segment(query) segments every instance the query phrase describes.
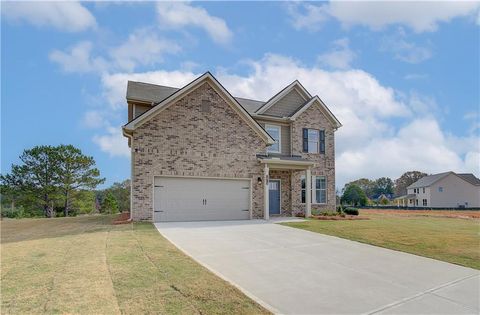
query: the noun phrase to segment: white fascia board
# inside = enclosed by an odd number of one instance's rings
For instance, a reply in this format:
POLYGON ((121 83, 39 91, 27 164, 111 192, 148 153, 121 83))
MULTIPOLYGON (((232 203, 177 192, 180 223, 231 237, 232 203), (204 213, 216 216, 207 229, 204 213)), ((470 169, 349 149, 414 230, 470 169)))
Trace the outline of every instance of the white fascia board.
POLYGON ((294 89, 297 89, 297 92, 303 97, 305 101, 312 97, 311 96, 309 92, 300 84, 298 80, 296 80, 286 87, 275 96, 264 104, 260 109, 256 111, 257 114, 261 114, 263 113, 284 97, 290 92, 294 89))
POLYGON ((274 139, 262 128, 238 102, 209 72, 207 72, 187 85, 171 95, 160 103, 145 113, 138 117, 138 119, 133 120, 123 127, 125 130, 132 131, 146 122, 151 116, 156 114, 167 108, 171 105, 175 103, 176 100, 187 94, 204 82, 208 82, 218 92, 222 92, 218 94, 227 102, 234 106, 232 106, 247 123, 252 128, 270 145, 275 143, 274 139))
POLYGON ((334 122, 335 126, 336 129, 340 128, 342 125, 338 120, 323 102, 318 96, 315 96, 297 112, 292 116, 290 118, 291 120, 295 120, 297 118, 307 109, 317 101, 324 110, 329 118, 334 122))

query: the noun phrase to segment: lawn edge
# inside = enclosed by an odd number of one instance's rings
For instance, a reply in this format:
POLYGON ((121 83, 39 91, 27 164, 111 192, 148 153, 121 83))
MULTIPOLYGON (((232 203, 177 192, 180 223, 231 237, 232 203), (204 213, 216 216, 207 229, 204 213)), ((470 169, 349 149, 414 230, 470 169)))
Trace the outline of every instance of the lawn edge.
POLYGON ((205 268, 216 276, 225 281, 237 289, 249 298, 272 313, 275 314, 281 314, 281 312, 276 308, 260 299, 256 296, 244 288, 237 284, 221 273, 215 270, 208 265, 198 260, 189 254, 180 246, 174 242, 160 231, 160 229, 153 222, 152 224, 155 228, 159 234, 172 244, 185 255, 190 258, 195 262, 205 268))
MULTIPOLYGON (((299 228, 287 225, 287 224, 291 222, 282 222, 278 223, 275 223, 286 227, 298 229, 313 233, 324 235, 330 237, 338 238, 340 239, 358 243, 372 246, 384 249, 402 253, 416 256, 421 257, 427 259, 433 260, 444 263, 450 264, 461 267, 473 270, 479 273, 480 269, 478 269, 466 266, 460 264, 447 261, 438 259, 431 257, 421 255, 400 250, 373 244, 366 242, 358 240, 354 240, 347 238, 329 234, 312 231, 311 231, 307 229, 299 228)), ((307 223, 307 220, 303 221, 307 223)))

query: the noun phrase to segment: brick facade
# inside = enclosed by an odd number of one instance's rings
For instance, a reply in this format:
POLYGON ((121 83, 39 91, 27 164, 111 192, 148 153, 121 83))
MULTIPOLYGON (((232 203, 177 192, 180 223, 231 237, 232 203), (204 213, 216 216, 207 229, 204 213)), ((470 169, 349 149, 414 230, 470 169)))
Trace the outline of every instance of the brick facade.
POLYGON ((133 135, 132 152, 133 165, 132 196, 132 215, 134 220, 151 220, 153 213, 153 178, 157 175, 247 178, 252 179, 252 214, 253 218, 263 217, 263 186, 257 183, 257 177, 263 177, 263 170, 256 157, 257 153, 266 152, 266 144, 258 135, 208 83, 205 83, 166 109, 160 112, 135 130, 133 135))
MULTIPOLYGON (((256 154, 266 152, 267 145, 259 136, 217 92, 209 82, 205 82, 188 94, 135 129, 132 140, 132 216, 134 220, 153 220, 153 184, 154 176, 169 176, 247 178, 252 180, 252 202, 251 209, 253 218, 263 218, 264 198, 263 185, 257 182, 258 177, 263 178, 263 166, 257 159, 256 154)), ((323 205, 312 204, 312 210, 334 209, 336 201, 335 188, 334 128, 318 104, 314 104, 293 121, 290 126, 292 155, 300 155, 306 159, 315 161, 316 165, 311 171, 312 175, 324 175, 327 179, 327 204, 323 205), (326 138, 325 154, 311 154, 302 152, 302 128, 324 129, 326 138)), ((304 213, 305 205, 301 203, 301 176, 306 174, 304 170, 271 170, 269 175, 271 179, 281 179, 281 215, 293 215, 297 213, 304 213)))
MULTIPOLYGON (((334 136, 334 129, 330 121, 329 122, 320 106, 316 102, 306 110, 293 122, 291 127, 292 141, 292 154, 299 155, 306 159, 314 161, 318 164, 311 170, 311 175, 321 175, 326 176, 327 184, 327 204, 322 205, 316 204, 312 204, 312 210, 334 210, 336 205, 335 180, 335 159, 334 136), (321 154, 303 153, 303 140, 302 129, 307 128, 325 130, 325 154, 321 154)), ((306 172, 292 172, 292 209, 294 213, 304 213, 305 209, 305 205, 301 203, 301 177, 306 172)))

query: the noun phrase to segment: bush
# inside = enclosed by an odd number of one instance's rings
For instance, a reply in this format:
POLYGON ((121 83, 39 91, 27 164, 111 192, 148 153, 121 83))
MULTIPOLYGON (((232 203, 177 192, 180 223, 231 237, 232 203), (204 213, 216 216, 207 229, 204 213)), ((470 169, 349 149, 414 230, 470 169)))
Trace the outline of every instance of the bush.
POLYGON ((343 214, 343 206, 342 205, 338 205, 337 208, 337 213, 341 214, 342 212, 343 214))
POLYGON ((326 211, 322 211, 321 210, 320 215, 327 216, 337 216, 338 214, 338 213, 334 211, 324 210, 326 211))
POLYGON ((345 214, 352 215, 359 215, 359 212, 357 208, 350 207, 346 207, 344 210, 345 214))
POLYGON ((2 206, 1 212, 1 216, 7 218, 21 218, 26 217, 26 215, 24 209, 21 207, 14 208, 8 207, 9 208, 5 207, 2 206))

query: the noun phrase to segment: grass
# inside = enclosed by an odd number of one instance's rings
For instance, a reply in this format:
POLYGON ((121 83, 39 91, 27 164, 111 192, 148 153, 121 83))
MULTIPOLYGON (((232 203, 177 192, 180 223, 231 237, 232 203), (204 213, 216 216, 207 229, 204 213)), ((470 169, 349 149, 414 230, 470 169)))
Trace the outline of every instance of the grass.
POLYGON ((2 283, 1 314, 37 314, 41 313, 74 314, 214 314, 256 314, 268 312, 231 285, 217 277, 185 255, 159 234, 151 223, 140 223, 112 226, 112 216, 88 216, 72 218, 6 220, 1 222, 1 279, 2 283))
POLYGON ((463 219, 432 217, 422 216, 422 217, 397 214, 373 213, 363 214, 361 211, 360 216, 367 216, 371 220, 345 221, 332 221, 310 220, 304 222, 282 223, 284 225, 361 242, 432 258, 480 270, 480 219, 463 219))

